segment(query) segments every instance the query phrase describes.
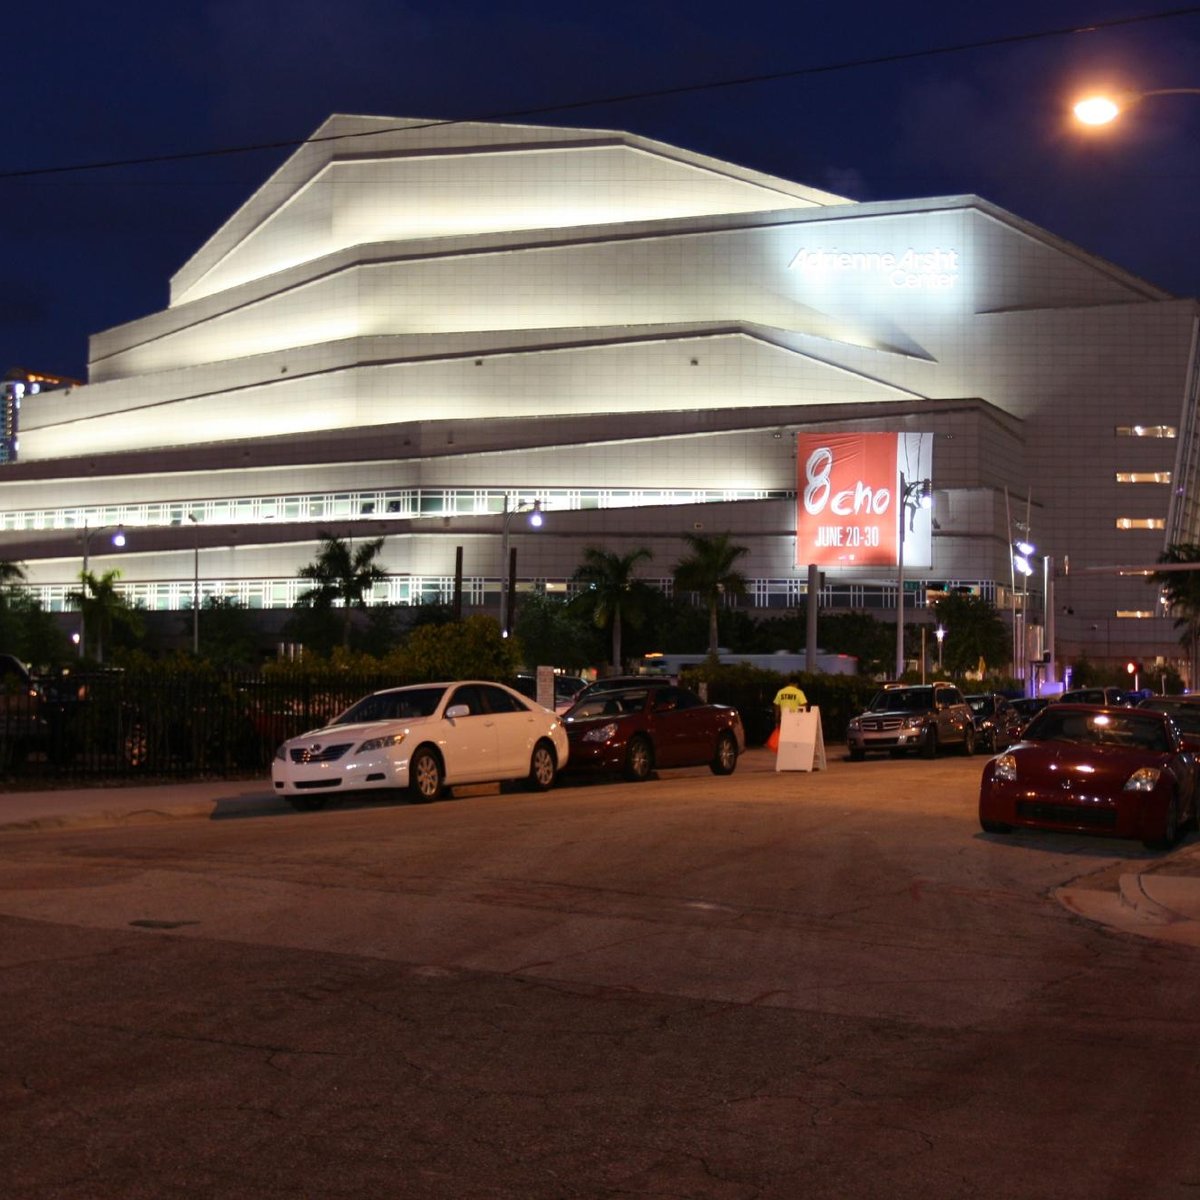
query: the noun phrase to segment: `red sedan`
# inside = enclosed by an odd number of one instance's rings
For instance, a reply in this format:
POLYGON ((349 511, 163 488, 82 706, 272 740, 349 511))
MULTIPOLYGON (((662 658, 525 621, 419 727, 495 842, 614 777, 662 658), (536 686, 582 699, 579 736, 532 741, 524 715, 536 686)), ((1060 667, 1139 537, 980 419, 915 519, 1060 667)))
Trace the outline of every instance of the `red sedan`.
POLYGON ((740 713, 732 707, 706 703, 693 693, 677 686, 636 685, 584 698, 562 717, 570 745, 570 771, 619 772, 634 781, 646 780, 656 768, 708 765, 714 774, 732 774, 745 743, 740 713))
POLYGON ((987 763, 983 773, 979 803, 979 820, 984 832, 1004 834, 1018 827, 1090 833, 1141 840, 1148 849, 1163 850, 1175 845, 1183 830, 1196 824, 1196 761, 1169 715, 1154 711, 1053 703, 1031 722, 1018 743, 987 763))

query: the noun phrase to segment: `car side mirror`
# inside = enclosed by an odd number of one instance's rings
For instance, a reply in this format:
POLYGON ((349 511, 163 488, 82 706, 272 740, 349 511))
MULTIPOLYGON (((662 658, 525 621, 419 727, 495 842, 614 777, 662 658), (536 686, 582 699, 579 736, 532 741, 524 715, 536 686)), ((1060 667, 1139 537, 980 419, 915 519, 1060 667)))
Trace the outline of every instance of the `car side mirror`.
POLYGON ((469 716, 470 712, 469 706, 465 704, 455 704, 447 708, 444 714, 446 719, 454 719, 469 716))

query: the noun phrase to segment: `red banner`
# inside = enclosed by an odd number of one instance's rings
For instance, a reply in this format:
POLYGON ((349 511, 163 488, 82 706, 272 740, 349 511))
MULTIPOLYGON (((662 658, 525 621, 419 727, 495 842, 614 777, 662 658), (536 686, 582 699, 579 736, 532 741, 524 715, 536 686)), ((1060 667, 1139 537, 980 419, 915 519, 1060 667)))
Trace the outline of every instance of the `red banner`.
POLYGON ((896 496, 898 485, 898 433, 852 433, 848 434, 802 434, 797 437, 798 483, 796 565, 853 566, 886 566, 898 563, 898 524, 896 496))

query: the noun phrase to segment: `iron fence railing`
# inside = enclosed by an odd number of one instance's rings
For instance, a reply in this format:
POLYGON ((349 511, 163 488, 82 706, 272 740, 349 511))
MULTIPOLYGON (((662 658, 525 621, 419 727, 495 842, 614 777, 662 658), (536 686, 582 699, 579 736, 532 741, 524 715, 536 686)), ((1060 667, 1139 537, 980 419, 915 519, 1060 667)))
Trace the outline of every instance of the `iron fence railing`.
POLYGON ((405 682, 394 677, 333 675, 284 678, 255 674, 210 675, 116 670, 41 677, 32 689, 13 686, 0 690, 0 786, 10 789, 24 782, 78 782, 139 777, 228 777, 267 772, 279 742, 318 726, 372 690, 405 682))

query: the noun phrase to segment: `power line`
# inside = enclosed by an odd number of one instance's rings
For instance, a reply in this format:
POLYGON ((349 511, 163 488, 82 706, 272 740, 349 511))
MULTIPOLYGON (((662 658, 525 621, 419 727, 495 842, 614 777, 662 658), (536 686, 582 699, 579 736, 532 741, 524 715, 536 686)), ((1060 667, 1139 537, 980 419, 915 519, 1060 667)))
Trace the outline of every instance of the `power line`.
POLYGON ((1006 35, 975 41, 786 70, 566 102, 513 110, 498 111, 466 117, 393 126, 380 129, 157 155, 0 172, 0 180, 148 165, 294 148, 303 145, 480 122, 492 122, 723 89, 955 54, 969 51, 1087 33, 1200 14, 1200 4, 1093 23, 1082 26, 1070 26, 1006 35))

